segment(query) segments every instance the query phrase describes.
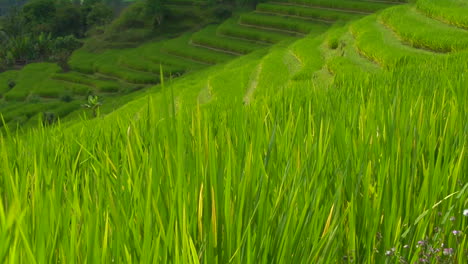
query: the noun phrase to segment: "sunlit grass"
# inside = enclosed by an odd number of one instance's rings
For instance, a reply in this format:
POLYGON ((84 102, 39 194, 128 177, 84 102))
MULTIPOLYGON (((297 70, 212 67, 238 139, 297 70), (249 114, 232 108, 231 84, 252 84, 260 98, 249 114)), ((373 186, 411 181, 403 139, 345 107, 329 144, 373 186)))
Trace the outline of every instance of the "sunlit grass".
MULTIPOLYGON (((444 234, 449 234, 453 229, 466 230, 467 221, 462 214, 468 194, 466 186, 467 106, 466 77, 451 72, 467 70, 466 61, 456 57, 447 62, 437 61, 415 74, 411 66, 374 78, 338 78, 335 89, 321 89, 311 86, 287 86, 276 95, 257 100, 247 107, 228 107, 218 104, 203 108, 179 108, 174 118, 171 104, 159 105, 149 98, 136 117, 129 121, 114 115, 111 120, 94 120, 72 128, 38 128, 23 136, 7 135, 0 139, 2 193, 0 230, 4 247, 0 258, 5 262, 112 262, 230 262, 241 263, 302 262, 327 263, 340 261, 345 256, 360 263, 381 262, 389 258, 382 253, 394 246, 409 262, 418 257, 417 242, 433 229, 438 212, 459 218, 444 234), (411 246, 406 252, 401 248, 406 244, 411 246), (399 85, 389 85, 398 79, 399 85), (367 248, 376 248, 381 254, 367 248)), ((458 261, 467 260, 462 250, 466 244, 466 235, 458 241, 446 240, 447 245, 454 248, 458 261)), ((171 88, 167 86, 161 95, 166 102, 172 101, 171 88)))

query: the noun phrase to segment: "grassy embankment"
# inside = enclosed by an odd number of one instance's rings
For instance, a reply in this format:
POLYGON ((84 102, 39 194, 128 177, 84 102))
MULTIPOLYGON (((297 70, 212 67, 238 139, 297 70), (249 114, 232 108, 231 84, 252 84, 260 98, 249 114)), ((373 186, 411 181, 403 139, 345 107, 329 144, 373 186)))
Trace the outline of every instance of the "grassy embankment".
MULTIPOLYGON (((226 62, 236 57, 286 41, 290 42, 307 34, 316 36, 324 32, 332 24, 337 21, 346 21, 364 16, 352 10, 346 10, 344 6, 337 10, 332 10, 315 7, 305 7, 296 4, 266 3, 258 6, 254 12, 239 14, 219 25, 212 25, 193 33, 188 33, 176 38, 149 42, 134 48, 115 48, 97 52, 91 49, 97 40, 92 40, 82 49, 74 53, 68 63, 72 71, 68 73, 64 73, 54 65, 29 66, 22 70, 0 74, 2 110, 6 123, 11 127, 19 125, 26 127, 36 125, 38 118, 45 112, 53 113, 63 120, 72 120, 84 114, 80 107, 86 100, 88 94, 98 95, 104 102, 101 113, 108 113, 123 103, 139 96, 161 79, 160 73, 161 67, 166 78, 179 76, 214 64, 226 62), (52 68, 53 74, 42 74, 41 67, 52 68), (30 85, 25 78, 39 80, 30 85), (19 84, 11 88, 10 83, 19 84), (300 14, 290 12, 300 10, 300 14), (20 107, 22 111, 12 111, 20 107), (271 9, 265 11, 265 6, 271 9), (139 89, 140 93, 133 93, 139 89)), ((170 8, 185 13, 192 4, 182 1, 170 8)), ((118 26, 125 19, 119 18, 113 23, 111 28, 118 26)))
MULTIPOLYGON (((70 127, 37 128, 24 135, 8 134, 0 139, 0 187, 0 259, 4 262, 70 262, 277 263, 334 263, 339 262, 372 263, 425 262, 464 263, 468 261, 467 248, 468 218, 461 213, 468 208, 468 75, 468 50, 459 48, 444 52, 439 49, 448 43, 445 29, 438 22, 419 18, 420 28, 409 27, 415 20, 411 8, 406 12, 397 7, 341 27, 335 27, 321 37, 310 36, 298 41, 277 45, 266 54, 261 50, 220 65, 186 75, 104 117, 77 123, 70 127), (421 30, 426 30, 432 38, 422 38, 421 30), (406 17, 403 22, 394 20, 400 14, 406 17)), ((458 0, 444 0, 452 5, 458 0)))

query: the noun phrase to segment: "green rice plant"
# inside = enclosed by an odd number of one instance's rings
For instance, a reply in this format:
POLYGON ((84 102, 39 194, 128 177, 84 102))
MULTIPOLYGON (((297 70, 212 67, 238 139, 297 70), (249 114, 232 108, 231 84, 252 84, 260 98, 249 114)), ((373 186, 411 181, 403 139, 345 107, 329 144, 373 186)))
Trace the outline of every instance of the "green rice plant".
POLYGON ((416 3, 417 8, 428 16, 442 21, 442 22, 466 29, 468 29, 468 18, 466 15, 468 11, 468 6, 466 1, 460 0, 418 0, 416 3))
POLYGON ((318 37, 308 36, 292 44, 289 48, 290 52, 297 58, 301 65, 301 69, 293 75, 292 79, 296 81, 310 81, 316 71, 318 71, 323 67, 324 63, 324 57, 320 47, 324 40, 324 36, 318 37))
POLYGON ((185 69, 181 67, 168 65, 164 65, 161 63, 157 63, 139 56, 140 57, 130 56, 121 56, 119 59, 119 64, 127 68, 139 71, 151 72, 152 73, 159 74, 162 68, 164 75, 169 76, 172 74, 179 74, 184 73, 185 69))
POLYGON ((96 89, 92 86, 78 83, 73 83, 52 79, 46 79, 35 87, 34 93, 42 97, 51 98, 58 98, 67 92, 77 95, 83 96, 96 89))
POLYGON ((73 52, 68 61, 68 64, 70 67, 72 69, 79 72, 90 74, 94 73, 95 71, 93 64, 94 64, 94 59, 95 59, 97 55, 90 52, 85 51, 81 49, 78 50, 74 52, 73 52))
POLYGON ((456 28, 429 18, 416 11, 412 6, 398 6, 384 11, 379 16, 385 25, 392 29, 396 34, 406 42, 415 47, 428 49, 440 52, 450 52, 468 49, 468 31, 456 28))
POLYGON ((221 24, 218 28, 218 34, 236 38, 242 39, 259 42, 272 44, 280 42, 286 40, 293 38, 287 35, 276 32, 265 31, 259 29, 242 26, 238 24, 235 19, 230 19, 221 24))
POLYGON ((21 123, 25 123, 31 118, 39 113, 46 111, 50 111, 60 104, 59 102, 42 102, 38 103, 20 103, 12 104, 8 107, 2 108, 0 114, 4 121, 10 125, 14 124, 14 126, 21 123))
MULTIPOLYGON (((468 239, 468 125, 468 51, 439 55, 405 46, 372 16, 351 25, 354 40, 346 28, 315 38, 309 36, 292 44, 283 41, 266 54, 261 50, 223 65, 217 65, 155 86, 114 112, 101 118, 45 127, 38 126, 22 133, 14 133, 7 127, 0 139, 0 261, 7 263, 307 263, 410 263, 421 262, 466 263, 468 239), (330 86, 308 79, 294 81, 298 74, 315 71, 330 65, 334 57, 357 62, 354 45, 365 55, 385 65, 387 70, 370 75, 344 62, 336 65, 335 80, 330 86), (205 105, 193 104, 206 85, 216 99, 205 105), (241 98, 256 81, 257 86, 247 105, 242 106, 241 98), (338 39, 336 49, 329 49, 328 39, 338 39)), ((76 105, 58 102, 34 104, 16 102, 6 106, 0 104, 1 115, 6 112, 9 126, 34 122, 41 111, 58 111, 76 105)), ((97 59, 96 65, 106 66, 116 58, 97 59)))
POLYGON ((222 63, 232 59, 235 57, 234 55, 210 50, 199 47, 192 46, 189 44, 191 36, 191 34, 186 34, 182 36, 172 40, 165 42, 163 47, 163 51, 190 60, 207 64, 211 64, 222 63))
POLYGON ((345 20, 345 21, 362 17, 364 14, 349 13, 340 11, 330 10, 324 9, 310 8, 299 6, 285 5, 281 4, 265 3, 257 4, 256 11, 263 12, 275 14, 288 15, 320 20, 330 21, 331 22, 339 20, 345 20))
POLYGON ((13 80, 17 79, 18 71, 7 71, 0 73, 0 97, 5 93, 12 89, 16 84, 17 83, 13 80))
POLYGON ((4 99, 7 101, 23 101, 27 98, 30 93, 30 92, 22 90, 13 90, 15 91, 10 91, 4 94, 4 99))
MULTIPOLYGON (((274 93, 255 100, 245 107, 224 101, 205 107, 177 107, 178 111, 169 111, 179 91, 169 84, 158 93, 142 98, 115 114, 65 127, 60 125, 50 128, 39 127, 21 135, 6 133, 0 140, 0 175, 2 191, 0 206, 0 233, 3 239, 1 259, 5 262, 87 262, 236 263, 336 263, 351 258, 355 263, 416 262, 425 246, 440 250, 437 256, 448 261, 466 263, 467 219, 463 214, 468 198, 466 146, 468 142, 466 130, 468 92, 466 75, 460 74, 468 69, 466 56, 435 57, 430 65, 421 65, 418 60, 409 59, 408 64, 374 77, 342 74, 330 90, 312 85, 271 83, 274 93), (443 237, 445 247, 433 242, 443 237)), ((216 72, 208 70, 177 83, 186 85, 216 72)), ((282 61, 281 50, 276 48, 270 62, 282 61)))
POLYGON ((341 73, 349 76, 371 74, 377 74, 380 69, 378 65, 359 54, 356 49, 354 39, 350 32, 348 31, 349 27, 342 27, 328 33, 327 40, 335 43, 335 37, 336 39, 337 46, 330 47, 330 42, 328 44, 328 49, 329 47, 326 63, 327 70, 334 75, 341 73))
POLYGON ((130 83, 139 84, 154 84, 158 82, 160 78, 158 74, 154 74, 146 72, 133 70, 120 67, 117 65, 103 64, 96 66, 96 71, 113 77, 118 78, 130 83))
POLYGON ((351 26, 351 31, 356 40, 356 47, 360 53, 373 61, 386 68, 390 68, 402 63, 406 63, 407 59, 411 57, 423 59, 423 60, 433 56, 440 56, 438 54, 404 45, 394 36, 392 32, 376 21, 377 17, 372 15, 355 22, 351 26))
POLYGON ((55 108, 53 109, 53 113, 57 116, 61 118, 63 118, 67 116, 71 113, 79 109, 80 109, 80 102, 78 101, 71 101, 73 102, 63 103, 59 105, 55 108))
MULTIPOLYGON (((10 101, 22 101, 26 99, 30 93, 34 93, 37 86, 41 85, 41 82, 47 79, 52 75, 56 73, 62 71, 58 65, 51 63, 35 63, 33 64, 29 64, 20 70, 13 74, 8 72, 4 73, 0 73, 1 78, 7 78, 12 80, 16 84, 8 92, 4 94, 5 100, 10 101)), ((53 90, 53 87, 50 87, 50 90, 53 90)))
MULTIPOLYGON (((297 67, 289 67, 285 62, 285 56, 291 56, 288 52, 288 50, 282 49, 273 49, 269 54, 264 57, 260 63, 258 73, 255 90, 254 91, 252 97, 266 96, 272 93, 279 91, 288 82, 286 81, 290 79, 291 75, 297 73, 297 69, 301 66, 300 65, 293 65, 297 67), (283 84, 281 85, 272 85, 272 83, 283 84), (276 63, 271 63, 274 61, 276 63)), ((296 60, 295 63, 299 64, 299 61, 296 60)))
MULTIPOLYGON (((169 72, 165 69, 174 68, 174 72, 180 71, 184 71, 197 70, 206 66, 203 64, 197 63, 193 61, 189 61, 176 57, 172 56, 161 51, 162 47, 163 47, 165 42, 171 40, 166 40, 164 41, 150 42, 142 45, 135 49, 130 49, 126 51, 124 55, 121 59, 132 60, 143 57, 146 60, 148 60, 158 65, 163 65, 163 72, 169 72)), ((158 72, 159 74, 159 67, 158 72)))
POLYGON ((81 84, 89 86, 93 86, 91 90, 96 90, 100 92, 118 92, 124 85, 119 83, 115 81, 107 80, 96 79, 89 75, 82 74, 77 72, 69 72, 63 73, 54 74, 51 78, 56 80, 60 80, 72 83, 81 84))
POLYGON ((322 7, 338 9, 343 9, 343 11, 350 10, 348 11, 369 12, 375 12, 388 7, 393 3, 377 2, 378 1, 373 2, 369 1, 369 2, 364 1, 352 0, 293 0, 285 0, 281 2, 285 2, 291 4, 300 4, 313 6, 318 7, 322 7))
POLYGON ((309 34, 319 34, 324 32, 328 27, 328 25, 323 23, 307 21, 300 19, 295 18, 278 16, 261 14, 255 13, 248 13, 240 16, 239 21, 242 25, 246 25, 257 26, 261 28, 265 27, 266 28, 276 30, 282 30, 294 33, 309 34))
POLYGON ((258 60, 251 60, 250 58, 246 58, 241 65, 236 66, 231 64, 226 66, 225 70, 216 72, 209 77, 206 89, 209 89, 210 103, 219 103, 227 101, 241 103, 249 92, 256 89, 257 81, 257 74, 256 69, 258 66, 258 60))
POLYGON ((236 39, 232 39, 224 37, 217 35, 217 26, 213 25, 212 26, 208 26, 192 35, 191 40, 193 44, 201 45, 239 54, 246 54, 259 49, 266 47, 260 44, 236 39))

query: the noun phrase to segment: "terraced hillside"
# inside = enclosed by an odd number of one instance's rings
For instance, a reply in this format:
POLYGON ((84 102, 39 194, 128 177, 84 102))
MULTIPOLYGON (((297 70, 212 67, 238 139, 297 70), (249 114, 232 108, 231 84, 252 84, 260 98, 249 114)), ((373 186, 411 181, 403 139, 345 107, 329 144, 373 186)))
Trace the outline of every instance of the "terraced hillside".
MULTIPOLYGON (((27 65, 22 71, 11 71, 0 74, 0 97, 2 101, 1 111, 6 123, 13 127, 17 124, 35 125, 42 112, 50 112, 63 119, 73 112, 69 119, 75 118, 81 113, 80 106, 86 101, 87 95, 94 94, 105 100, 102 111, 104 113, 112 111, 122 103, 136 97, 145 92, 146 88, 159 83, 161 70, 165 79, 172 78, 210 66, 229 61, 237 57, 262 49, 266 52, 267 48, 282 42, 289 43, 306 36, 314 37, 323 33, 338 21, 348 21, 360 18, 372 12, 391 6, 394 3, 348 1, 333 1, 333 6, 327 1, 303 1, 271 2, 259 4, 254 12, 237 14, 220 25, 210 25, 196 32, 186 33, 177 38, 143 44, 137 48, 108 50, 98 54, 82 50, 75 52, 69 60, 69 65, 72 71, 64 73, 60 68, 52 64, 27 65)), ((195 4, 191 1, 178 1, 170 4, 178 6, 189 6, 195 4)))
MULTIPOLYGON (((468 45, 468 31, 463 22, 468 16, 468 6, 461 0, 422 0, 410 5, 398 5, 345 24, 331 26, 323 35, 311 34, 299 39, 294 33, 284 40, 266 49, 255 50, 243 56, 228 52, 229 61, 194 71, 152 89, 108 115, 67 125, 38 127, 22 135, 7 133, 0 138, 0 261, 7 263, 134 263, 468 263, 468 45)), ((189 47, 196 35, 183 35, 141 55, 144 59, 155 50, 190 64, 198 58, 175 53, 167 43, 189 47)), ((86 76, 98 76, 99 68, 112 58, 110 52, 99 56, 97 67, 90 59, 86 76)), ((219 27, 254 30, 230 20, 219 27)), ((220 32, 211 26, 196 34, 202 35, 220 32)), ((43 66, 44 72, 54 76, 56 68, 43 66)), ((300 5, 320 2, 303 0, 300 5)), ((87 58, 79 53, 74 59, 87 58)), ((33 64, 26 69, 34 73, 33 64)), ((113 60, 116 69, 120 60, 113 60)), ((207 56, 211 62, 218 58, 207 56)))

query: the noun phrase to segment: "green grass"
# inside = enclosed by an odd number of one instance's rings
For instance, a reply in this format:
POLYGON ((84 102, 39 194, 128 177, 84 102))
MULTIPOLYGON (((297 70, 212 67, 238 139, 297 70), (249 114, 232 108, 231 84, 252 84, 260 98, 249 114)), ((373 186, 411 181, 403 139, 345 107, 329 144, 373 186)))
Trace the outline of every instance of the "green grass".
POLYGON ((150 72, 131 69, 121 65, 119 65, 119 61, 122 56, 125 56, 125 50, 109 50, 99 54, 89 53, 85 51, 79 51, 74 53, 69 61, 70 67, 74 70, 85 73, 100 73, 124 80, 124 81, 137 84, 151 84, 158 83, 160 78, 158 73, 154 73, 150 72))
POLYGON ((41 87, 41 82, 47 79, 54 74, 61 71, 60 67, 55 64, 49 63, 37 63, 31 64, 25 66, 22 70, 18 71, 14 74, 10 72, 0 73, 1 76, 7 75, 4 77, 0 77, 1 79, 9 79, 13 79, 16 85, 10 90, 4 94, 5 101, 24 101, 31 94, 36 94, 37 90, 41 93, 47 93, 49 90, 51 94, 55 92, 54 87, 41 87))
POLYGON ((371 2, 351 0, 292 0, 284 0, 279 2, 284 2, 294 4, 301 4, 315 6, 331 8, 338 9, 347 9, 356 11, 367 12, 374 12, 391 6, 392 5, 387 3, 371 2))
POLYGON ((178 69, 186 71, 197 70, 202 69, 200 68, 206 67, 202 64, 198 64, 192 61, 189 61, 172 56, 165 53, 161 52, 161 47, 165 44, 164 40, 163 42, 156 42, 144 44, 137 49, 132 50, 127 53, 127 57, 133 57, 131 58, 139 57, 143 57, 148 60, 152 61, 154 63, 163 65, 163 71, 167 67, 173 67, 174 70, 178 69))
POLYGON ((214 51, 190 45, 191 34, 185 34, 185 35, 169 41, 162 47, 163 51, 177 56, 191 60, 197 61, 208 64, 212 64, 221 63, 225 62, 234 58, 235 56, 230 54, 214 51))
POLYGON ((348 31, 339 38, 340 43, 346 43, 346 45, 340 45, 334 50, 328 51, 333 54, 330 57, 327 61, 327 69, 333 74, 339 74, 340 72, 344 72, 348 75, 351 76, 356 74, 360 75, 364 75, 366 73, 374 74, 378 73, 380 69, 378 65, 370 61, 359 54, 356 49, 354 39, 352 35, 348 31))
MULTIPOLYGON (((443 237, 447 247, 455 248, 453 259, 465 263, 466 233, 456 239, 450 232, 455 229, 466 232, 467 218, 462 215, 468 198, 466 149, 468 141, 466 129, 468 93, 466 76, 452 73, 468 70, 466 55, 443 59, 435 58, 430 65, 420 65, 415 61, 372 79, 365 76, 339 76, 332 89, 303 85, 286 85, 271 94, 253 102, 247 107, 240 107, 235 102, 219 104, 201 108, 179 107, 176 119, 165 113, 172 106, 157 103, 171 98, 170 85, 162 93, 141 100, 136 112, 127 111, 128 121, 123 112, 72 127, 38 128, 22 136, 8 135, 0 138, 0 167, 2 184, 0 233, 6 246, 0 257, 7 262, 113 262, 242 263, 336 263, 347 257, 358 263, 384 263, 399 259, 380 253, 392 248, 411 264, 418 260, 421 249, 416 247, 418 241, 428 237, 443 237), (436 235, 433 229, 438 226, 444 229, 436 235), (451 216, 457 217, 454 223, 446 220, 451 216)), ((283 61, 279 48, 269 62, 283 61)))
MULTIPOLYGON (((317 37, 311 35, 299 40, 290 39, 268 49, 261 49, 222 64, 212 66, 125 96, 103 98, 103 115, 87 120, 83 111, 75 111, 84 102, 77 100, 67 103, 46 100, 40 103, 0 102, 0 114, 11 129, 3 128, 0 143, 0 263, 358 263, 462 263, 468 263, 468 217, 462 215, 468 204, 468 51, 456 51, 442 55, 408 46, 381 23, 378 14, 344 25, 335 25, 330 31, 317 37), (74 116, 75 121, 45 127, 40 125, 25 131, 13 130, 17 124, 39 123, 42 111, 54 111, 60 115, 74 116)), ((0 80, 15 78, 21 86, 30 81, 32 91, 50 80, 96 88, 99 74, 60 73, 58 66, 51 64, 31 64, 20 71, 0 73, 0 80), (28 78, 41 70, 45 77, 35 84, 28 78)), ((100 67, 119 66, 119 59, 136 54, 138 49, 105 52, 93 58, 77 56, 73 59, 94 72, 100 67)), ((159 48, 148 43, 143 50, 158 56, 159 48)), ((444 43, 447 35, 433 35, 432 43, 444 43)), ((164 44, 182 48, 187 44, 177 39, 164 44)))
POLYGON ((217 26, 213 25, 212 26, 208 26, 192 35, 191 40, 193 43, 224 50, 230 52, 242 54, 246 54, 265 47, 266 46, 246 41, 239 40, 235 39, 231 39, 217 35, 217 26))
POLYGON ((363 16, 360 14, 356 14, 338 11, 330 10, 318 9, 302 7, 277 4, 267 3, 262 3, 257 5, 256 10, 263 12, 267 12, 275 14, 279 14, 297 16, 307 18, 329 21, 344 20, 349 20, 361 17, 363 16))
POLYGON ((240 16, 239 21, 242 24, 264 27, 272 29, 284 30, 304 34, 319 34, 325 31, 328 27, 328 25, 323 23, 317 22, 305 21, 305 20, 288 17, 277 16, 252 13, 248 13, 240 16))
POLYGON ((389 68, 405 62, 409 57, 416 57, 424 60, 432 56, 437 56, 437 54, 414 48, 404 45, 394 36, 392 32, 376 21, 378 17, 372 15, 355 22, 351 27, 351 30, 356 40, 356 47, 360 53, 382 66, 389 68))
POLYGON ((123 85, 117 82, 108 80, 101 80, 93 78, 91 76, 78 73, 79 72, 70 72, 64 73, 54 74, 51 78, 58 80, 90 86, 97 92, 116 92, 121 89, 123 85))
POLYGON ((450 52, 464 50, 468 49, 468 31, 456 28, 429 18, 416 11, 412 6, 399 6, 385 10, 381 13, 380 17, 384 23, 394 31, 400 37, 406 42, 415 47, 428 49, 440 52, 450 52))
POLYGON ((120 67, 109 64, 105 64, 96 66, 96 72, 111 76, 117 78, 124 80, 131 83, 138 84, 154 84, 159 82, 160 78, 158 74, 142 71, 132 70, 132 69, 120 67))
POLYGON ((0 73, 0 98, 7 92, 12 88, 9 86, 10 82, 17 78, 18 72, 19 71, 8 71, 0 73))
POLYGON ((236 19, 229 19, 218 27, 218 34, 225 35, 237 38, 266 43, 274 44, 280 42, 284 40, 290 39, 293 37, 275 32, 271 32, 265 31, 259 29, 242 26, 237 23, 236 19))
POLYGON ((418 0, 416 4, 417 8, 432 18, 437 19, 449 24, 466 29, 468 29, 468 16, 466 15, 468 11, 468 5, 466 1, 462 0, 418 0))
MULTIPOLYGON (((33 123, 31 127, 35 127, 38 122, 34 120, 34 117, 41 114, 43 112, 52 111, 62 104, 59 102, 41 102, 25 104, 20 102, 17 102, 0 108, 0 112, 3 119, 8 126, 12 129, 19 125, 24 127, 25 126, 27 127, 28 122, 33 123)), ((73 103, 68 103, 69 105, 73 105, 76 107, 73 103)))
POLYGON ((302 67, 292 78, 297 81, 311 81, 313 77, 315 72, 319 71, 324 65, 324 58, 320 48, 320 46, 324 40, 323 41, 323 36, 318 38, 311 36, 309 36, 292 44, 289 48, 291 53, 295 56, 302 66, 302 67))
POLYGON ((142 56, 138 57, 130 56, 126 56, 120 58, 118 62, 121 66, 132 70, 148 72, 152 73, 159 74, 161 70, 168 76, 171 74, 179 74, 184 72, 186 68, 176 66, 166 65, 148 60, 142 56))

